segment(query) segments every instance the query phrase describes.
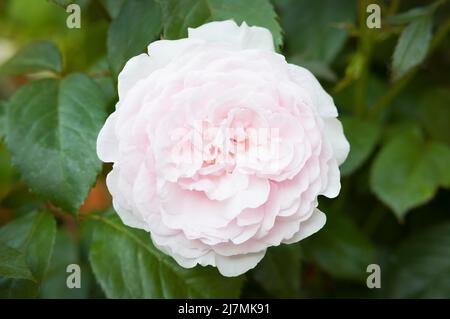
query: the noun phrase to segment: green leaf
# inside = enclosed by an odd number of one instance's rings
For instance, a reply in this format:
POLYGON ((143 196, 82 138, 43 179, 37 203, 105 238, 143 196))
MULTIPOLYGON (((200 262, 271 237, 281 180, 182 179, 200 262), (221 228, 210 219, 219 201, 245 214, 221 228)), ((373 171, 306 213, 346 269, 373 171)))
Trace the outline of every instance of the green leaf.
POLYGON ((348 157, 340 169, 342 175, 348 175, 350 174, 360 167, 369 156, 375 147, 380 136, 381 129, 378 123, 353 117, 343 117, 341 120, 344 127, 345 136, 346 136, 351 146, 348 157))
POLYGON ((80 253, 78 245, 69 233, 61 229, 57 231, 53 253, 48 269, 42 283, 40 295, 40 298, 61 299, 87 298, 89 289, 89 283, 80 259, 80 253), (67 287, 66 280, 70 273, 66 272, 67 266, 71 264, 78 264, 81 268, 81 288, 71 289, 67 287))
POLYGON ((169 39, 178 39, 187 37, 187 31, 188 27, 194 28, 199 26, 211 19, 211 10, 208 6, 208 0, 188 0, 184 1, 168 0, 160 0, 163 16, 163 30, 164 38, 169 39))
POLYGON ((59 73, 62 71, 62 60, 61 55, 57 47, 52 42, 46 41, 37 41, 31 43, 22 49, 6 63, 0 66, 0 74, 18 74, 33 73, 41 71, 51 71, 59 73))
POLYGON ((111 218, 96 217, 100 220, 96 227, 90 252, 90 260, 95 275, 107 296, 111 298, 234 298, 239 296, 242 278, 226 278, 221 276, 216 269, 197 267, 193 269, 184 269, 169 257, 161 252, 153 246, 149 234, 143 231, 127 227, 120 222, 116 215, 111 218))
POLYGON ((34 280, 34 279, 26 263, 25 255, 21 252, 9 246, 4 243, 0 242, 0 277, 9 278, 23 279, 34 280))
POLYGON ((449 222, 432 227, 407 239, 399 246, 394 255, 394 260, 390 268, 386 288, 382 287, 386 292, 388 298, 448 298, 450 295, 450 278, 448 275, 450 271, 450 224, 449 222))
POLYGON ((15 298, 28 297, 34 297, 38 296, 39 286, 46 272, 52 253, 56 229, 56 223, 52 215, 47 212, 43 211, 41 212, 33 212, 15 220, 0 228, 0 242, 6 243, 8 246, 21 252, 25 255, 26 263, 32 275, 36 282, 20 279, 0 279, 0 297, 11 297, 15 298))
POLYGON ((282 44, 282 39, 281 28, 278 23, 276 14, 272 5, 269 0, 248 0, 244 1, 238 0, 187 0, 185 1, 171 0, 160 1, 163 9, 164 23, 164 37, 170 39, 177 39, 187 37, 187 27, 197 27, 209 21, 218 21, 232 19, 240 25, 244 20, 248 25, 264 27, 270 30, 274 38, 275 46, 279 48, 282 44))
POLYGON ((265 256, 252 272, 253 278, 274 298, 300 298, 301 268, 301 251, 299 245, 279 245, 281 246, 269 248, 265 256))
POLYGON ((366 271, 367 265, 371 264, 375 262, 375 249, 373 245, 370 241, 351 220, 347 215, 335 211, 327 214, 327 221, 323 230, 302 242, 303 251, 307 259, 317 264, 325 271, 336 278, 361 282, 367 276, 366 271))
POLYGON ((450 172, 449 168, 450 158, 450 147, 445 144, 437 142, 432 142, 427 144, 427 150, 424 156, 426 162, 431 166, 429 174, 433 176, 437 184, 435 188, 441 187, 450 188, 450 172))
POLYGON ((304 61, 320 61, 326 64, 330 64, 343 47, 347 39, 349 34, 348 30, 342 27, 343 24, 351 24, 355 19, 355 6, 353 1, 346 1, 324 0, 319 1, 301 0, 281 0, 276 2, 280 9, 282 18, 282 25, 288 46, 289 51, 301 56, 304 61))
POLYGON ((450 127, 449 123, 450 115, 450 89, 439 88, 437 89, 433 89, 425 93, 420 102, 420 118, 426 131, 432 138, 446 143, 450 146, 450 127))
POLYGON ((109 71, 109 65, 106 56, 105 56, 100 59, 86 71, 90 74, 97 74, 98 76, 92 78, 96 82, 103 92, 106 100, 106 105, 114 105, 114 103, 117 99, 117 94, 114 81, 109 71))
POLYGON ((391 208, 399 219, 403 219, 408 210, 425 203, 433 198, 439 186, 449 187, 450 183, 450 172, 448 169, 448 163, 450 163, 450 148, 444 144, 437 142, 430 141, 426 142, 420 133, 415 130, 405 132, 395 137, 385 145, 376 158, 371 169, 370 185, 373 192, 386 204, 391 208))
POLYGON ((431 41, 432 31, 432 15, 426 15, 412 22, 402 31, 393 54, 392 71, 393 79, 397 80, 414 67, 420 64, 425 58, 431 41))
POLYGON ((112 18, 116 18, 119 14, 125 0, 102 0, 102 2, 108 13, 112 18))
POLYGON ((112 22, 108 30, 107 43, 107 51, 109 63, 112 70, 115 75, 119 74, 128 59, 143 52, 150 43, 157 38, 161 30, 161 8, 155 1, 149 0, 127 0, 124 4, 118 16, 112 22))
POLYGON ((65 210, 75 213, 84 200, 102 166, 96 155, 96 139, 105 117, 105 103, 103 94, 98 86, 87 76, 80 74, 73 74, 60 80, 56 79, 46 79, 31 82, 23 87, 11 98, 8 108, 8 123, 7 144, 12 156, 12 161, 33 191, 39 194, 65 210))

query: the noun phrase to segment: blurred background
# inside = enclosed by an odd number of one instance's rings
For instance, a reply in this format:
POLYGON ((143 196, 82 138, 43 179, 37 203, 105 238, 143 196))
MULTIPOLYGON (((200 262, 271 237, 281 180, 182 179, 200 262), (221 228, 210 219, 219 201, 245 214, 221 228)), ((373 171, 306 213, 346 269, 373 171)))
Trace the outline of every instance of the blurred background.
MULTIPOLYGON (((321 197, 319 207, 326 213, 329 221, 321 232, 296 245, 271 248, 262 262, 244 277, 239 297, 302 298, 379 298, 450 298, 450 54, 450 2, 434 1, 273 0, 272 4, 282 31, 282 44, 279 48, 289 62, 304 66, 312 71, 335 100, 352 148, 349 159, 341 168, 342 190, 338 198, 329 201, 321 197), (378 264, 381 270, 381 288, 369 289, 366 284, 367 265, 378 264), (370 29, 367 25, 367 5, 374 3, 381 9, 381 27, 370 29)), ((112 205, 104 180, 104 174, 110 169, 106 165, 76 216, 66 213, 34 193, 11 162, 9 150, 5 143, 7 102, 20 87, 33 80, 50 75, 48 71, 19 74, 7 71, 8 61, 34 41, 52 41, 61 51, 64 73, 81 72, 88 74, 102 89, 110 113, 117 99, 114 72, 109 67, 107 40, 110 25, 121 13, 124 0, 86 0, 74 1, 81 6, 81 28, 68 29, 66 6, 72 1, 20 0, 0 0, 0 155, 0 229, 44 205, 55 218, 57 227, 55 243, 48 267, 39 285, 22 283, 12 290, 10 280, 0 278, 0 297, 79 298, 101 298, 112 295, 105 292, 92 273, 88 258, 92 223, 81 216, 105 211, 112 205), (82 289, 67 289, 65 264, 78 263, 85 268, 82 289)), ((185 3, 189 9, 196 3, 190 0, 185 3)))

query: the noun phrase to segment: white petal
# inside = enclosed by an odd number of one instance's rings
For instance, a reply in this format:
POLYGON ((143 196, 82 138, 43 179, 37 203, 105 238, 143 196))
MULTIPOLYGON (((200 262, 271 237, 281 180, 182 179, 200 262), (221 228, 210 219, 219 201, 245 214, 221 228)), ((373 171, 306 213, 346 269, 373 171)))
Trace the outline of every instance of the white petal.
POLYGON ((152 42, 148 47, 148 54, 143 53, 130 59, 126 64, 118 77, 118 88, 119 98, 123 99, 127 93, 139 80, 147 78, 154 71, 164 67, 173 60, 173 58, 185 51, 188 48, 198 42, 187 39, 181 39, 179 40, 160 40, 152 42))
POLYGON ((118 189, 119 177, 119 173, 118 169, 114 169, 107 175, 106 182, 108 189, 112 195, 113 199, 113 206, 115 210, 125 225, 135 228, 145 229, 143 230, 149 231, 149 228, 144 221, 135 215, 132 210, 129 206, 126 199, 122 197, 120 189, 118 189))
POLYGON ((289 65, 294 82, 298 84, 305 89, 311 96, 312 102, 313 102, 317 112, 321 117, 337 117, 338 113, 333 101, 332 97, 323 89, 319 82, 312 73, 308 70, 302 67, 293 64, 289 64, 289 65))
POLYGON ((299 230, 294 236, 287 240, 284 240, 283 243, 289 244, 297 242, 305 238, 310 236, 318 231, 325 225, 326 221, 326 215, 316 208, 310 218, 303 222, 301 222, 299 230))
POLYGON ((237 194, 233 197, 223 201, 210 200, 204 193, 188 191, 181 188, 176 184, 172 183, 165 184, 164 191, 160 194, 162 214, 162 220, 169 228, 176 229, 182 229, 186 232, 199 234, 200 233, 206 236, 214 236, 218 228, 225 227, 245 209, 259 207, 267 200, 270 190, 270 186, 269 181, 255 177, 251 177, 250 180, 249 188, 237 194))
POLYGON ((244 273, 253 268, 261 261, 265 254, 266 250, 256 253, 252 253, 239 255, 229 256, 216 255, 216 266, 222 275, 228 277, 233 277, 238 276, 244 273))
POLYGON ((152 240, 155 246, 162 251, 167 254, 171 256, 181 267, 189 269, 194 267, 198 264, 198 260, 194 258, 187 258, 181 255, 172 252, 169 247, 163 246, 158 245, 155 241, 152 234, 152 240))
POLYGON ((226 174, 217 178, 215 181, 215 184, 212 189, 206 190, 207 197, 213 200, 217 200, 221 201, 229 198, 233 196, 237 193, 243 191, 248 187, 249 183, 249 176, 240 173, 235 171, 231 174, 226 174))
POLYGON ((268 198, 270 191, 270 185, 269 181, 261 178, 254 177, 250 177, 249 181, 249 185, 247 189, 240 192, 234 197, 230 199, 228 204, 231 209, 231 215, 225 214, 230 218, 236 218, 237 214, 232 213, 234 211, 242 212, 245 208, 255 208, 260 206, 266 202, 268 198))
POLYGON ((119 99, 123 99, 127 93, 139 80, 147 78, 153 71, 157 69, 157 66, 147 54, 143 53, 130 59, 125 65, 123 69, 120 73, 118 77, 118 89, 119 99))
POLYGON ((100 160, 104 162, 115 162, 118 158, 118 146, 119 142, 115 133, 116 114, 114 111, 107 119, 104 125, 100 131, 97 140, 97 154, 100 160))
POLYGON ((189 39, 200 39, 212 43, 221 43, 233 46, 233 47, 243 49, 258 49, 274 51, 274 47, 272 35, 270 31, 264 28, 255 26, 249 27, 244 21, 240 27, 233 20, 228 20, 224 21, 216 21, 205 24, 197 28, 188 28, 189 39))
POLYGON ((129 210, 123 207, 119 201, 118 201, 114 196, 112 202, 113 203, 113 207, 116 212, 119 216, 122 222, 126 225, 130 227, 141 229, 146 230, 144 231, 149 231, 149 226, 137 218, 136 217, 133 213, 132 210, 129 210))
POLYGON ((328 165, 327 179, 327 183, 325 189, 320 193, 323 195, 329 198, 335 198, 339 193, 341 188, 340 177, 340 172, 337 164, 335 160, 330 160, 328 165))
POLYGON ((152 42, 148 47, 148 53, 152 61, 157 68, 161 68, 170 63, 174 58, 178 56, 184 52, 189 48, 195 45, 204 42, 202 41, 197 41, 190 39, 181 39, 177 40, 160 40, 152 42))
POLYGON ((188 39, 198 39, 213 43, 224 43, 231 44, 235 46, 240 46, 241 39, 240 28, 235 22, 231 20, 225 21, 216 21, 204 24, 196 28, 188 28, 188 39))
POLYGON ((338 119, 334 118, 325 118, 324 121, 324 130, 325 136, 329 143, 332 149, 334 158, 337 160, 338 165, 341 165, 346 159, 350 149, 349 143, 345 137, 342 125, 338 119))
POLYGON ((200 179, 196 179, 178 180, 178 185, 187 190, 204 191, 209 199, 214 200, 222 201, 234 196, 238 193, 248 188, 249 180, 249 176, 241 173, 235 170, 230 174, 225 174, 218 176, 201 177, 200 179))
POLYGON ((268 29, 262 27, 254 26, 249 27, 244 21, 241 26, 241 29, 244 29, 246 32, 246 36, 244 42, 244 47, 247 49, 259 49, 271 51, 275 51, 273 39, 272 34, 268 29))
MULTIPOLYGON (((179 256, 177 260, 180 259, 188 259, 195 262, 195 260, 200 258, 210 251, 210 248, 198 241, 191 241, 187 240, 185 236, 181 233, 174 234, 169 236, 159 236, 152 232, 151 235, 152 240, 155 246, 172 256, 179 256)), ((184 262, 188 262, 187 260, 184 262)))
POLYGON ((141 215, 143 219, 147 219, 150 215, 154 213, 158 213, 155 203, 156 199, 156 178, 155 174, 148 169, 144 163, 140 167, 133 185, 132 190, 133 206, 135 210, 136 215, 141 215))

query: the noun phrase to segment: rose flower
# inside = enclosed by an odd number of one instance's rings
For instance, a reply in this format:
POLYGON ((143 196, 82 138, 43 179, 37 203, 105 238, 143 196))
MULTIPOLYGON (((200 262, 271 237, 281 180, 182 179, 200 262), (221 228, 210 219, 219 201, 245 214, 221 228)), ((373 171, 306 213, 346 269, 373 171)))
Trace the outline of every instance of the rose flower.
POLYGON ((107 186, 113 198, 113 206, 125 224, 148 231, 156 247, 173 257, 181 266, 189 268, 198 264, 215 266, 224 276, 237 276, 254 267, 263 258, 268 247, 297 242, 321 229, 327 218, 318 208, 318 195, 336 197, 340 190, 339 166, 346 158, 349 148, 333 101, 310 72, 302 67, 287 63, 283 55, 276 53, 270 31, 264 28, 224 21, 209 23, 190 30, 188 38, 177 40, 160 40, 149 44, 148 53, 131 58, 118 77, 119 101, 98 136, 97 151, 101 161, 113 163, 113 168, 107 177, 107 186))

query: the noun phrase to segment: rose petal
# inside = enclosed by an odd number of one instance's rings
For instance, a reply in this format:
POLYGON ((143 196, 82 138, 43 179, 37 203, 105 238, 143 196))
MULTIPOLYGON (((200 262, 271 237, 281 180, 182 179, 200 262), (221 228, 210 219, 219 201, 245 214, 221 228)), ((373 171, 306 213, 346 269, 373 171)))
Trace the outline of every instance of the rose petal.
POLYGON ((274 51, 274 46, 271 32, 265 28, 253 26, 249 27, 244 21, 240 27, 232 20, 227 20, 218 22, 217 21, 208 23, 196 28, 188 28, 188 35, 190 39, 199 39, 214 43, 223 43, 236 46, 242 49, 259 49, 271 51, 274 51))
POLYGON ((245 254, 244 255, 226 256, 216 255, 216 266, 221 274, 227 277, 233 277, 238 276, 242 274, 255 267, 264 256, 265 254, 265 250, 261 252, 245 254))
POLYGON ((347 140, 344 135, 343 127, 340 121, 335 118, 328 118, 324 120, 324 131, 326 138, 328 142, 332 148, 333 154, 337 162, 339 166, 344 162, 348 155, 350 148, 349 142, 347 140))
POLYGON ((326 215, 319 210, 320 209, 315 209, 314 212, 310 218, 300 224, 300 230, 289 239, 283 241, 284 243, 289 244, 297 242, 305 238, 310 236, 318 231, 325 225, 326 221, 326 215))

